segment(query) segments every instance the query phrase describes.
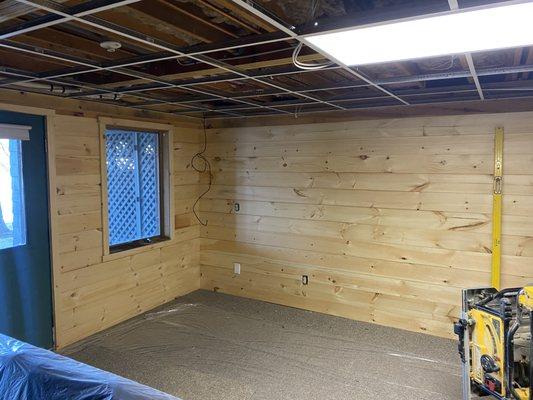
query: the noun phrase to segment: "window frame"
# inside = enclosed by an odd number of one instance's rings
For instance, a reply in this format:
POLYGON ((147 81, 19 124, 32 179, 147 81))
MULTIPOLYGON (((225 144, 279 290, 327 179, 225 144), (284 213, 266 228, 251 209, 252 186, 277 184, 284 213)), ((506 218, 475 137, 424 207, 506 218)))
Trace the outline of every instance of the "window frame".
MULTIPOLYGON (((18 154, 17 171, 18 179, 20 208, 19 210, 18 217, 21 221, 20 223, 21 233, 19 237, 20 242, 15 242, 15 219, 17 215, 15 207, 14 194, 13 192, 11 196, 11 204, 13 216, 12 227, 13 236, 12 237, 13 243, 5 247, 0 244, 0 251, 15 249, 15 248, 28 245, 28 227, 26 211, 27 210, 26 201, 23 159, 22 153, 23 149, 22 143, 29 140, 29 134, 27 137, 17 136, 16 133, 10 137, 9 133, 5 134, 0 133, 0 140, 6 140, 10 151, 10 160, 9 158, 10 167, 13 167, 11 151, 11 141, 17 142, 17 150, 18 154)), ((0 224, 6 224, 5 217, 3 214, 5 211, 0 200, 0 224)), ((13 185, 14 176, 12 171, 10 171, 11 185, 13 185)), ((8 125, 0 124, 0 130, 1 128, 8 125)))
POLYGON ((102 224, 103 262, 119 258, 161 247, 174 238, 174 213, 173 166, 173 125, 104 117, 99 117, 100 165, 102 204, 102 224), (132 242, 111 246, 109 242, 109 218, 107 176, 106 132, 113 129, 121 129, 131 131, 157 133, 159 145, 159 169, 160 215, 161 231, 159 236, 139 240, 132 242))

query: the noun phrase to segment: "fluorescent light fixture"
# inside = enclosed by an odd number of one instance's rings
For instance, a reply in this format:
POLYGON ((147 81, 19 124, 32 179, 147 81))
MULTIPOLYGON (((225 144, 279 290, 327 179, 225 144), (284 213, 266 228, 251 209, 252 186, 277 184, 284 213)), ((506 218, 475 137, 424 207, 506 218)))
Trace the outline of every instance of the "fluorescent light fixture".
POLYGON ((387 23, 310 36, 305 39, 310 45, 329 54, 332 58, 351 66, 431 57, 471 52, 475 52, 533 45, 533 2, 528 2, 466 11, 452 12, 442 15, 424 17, 404 21, 387 23))

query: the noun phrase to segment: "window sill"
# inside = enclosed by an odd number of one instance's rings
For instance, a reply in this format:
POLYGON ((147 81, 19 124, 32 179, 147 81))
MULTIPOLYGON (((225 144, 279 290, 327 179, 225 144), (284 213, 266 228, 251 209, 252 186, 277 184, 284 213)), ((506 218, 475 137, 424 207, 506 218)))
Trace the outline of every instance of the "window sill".
POLYGON ((106 262, 114 260, 133 256, 137 254, 146 252, 163 247, 167 246, 172 239, 171 238, 167 238, 152 244, 148 244, 141 246, 133 248, 115 252, 114 253, 104 254, 102 258, 102 262, 106 262))

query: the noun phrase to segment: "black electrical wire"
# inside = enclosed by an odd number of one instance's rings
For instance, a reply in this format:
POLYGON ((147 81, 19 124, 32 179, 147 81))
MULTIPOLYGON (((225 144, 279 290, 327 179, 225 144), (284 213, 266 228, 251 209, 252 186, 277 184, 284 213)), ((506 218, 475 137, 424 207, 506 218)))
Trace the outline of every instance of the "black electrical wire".
POLYGON ((192 210, 196 218, 202 226, 207 226, 209 220, 202 221, 197 212, 196 208, 200 200, 211 190, 212 184, 212 172, 211 165, 209 161, 204 154, 207 149, 207 138, 206 121, 204 116, 203 121, 203 125, 204 141, 202 150, 194 155, 191 159, 191 166, 193 170, 201 174, 208 172, 209 177, 208 186, 206 190, 198 197, 193 205, 192 210), (199 167, 194 163, 200 161, 203 165, 199 167))

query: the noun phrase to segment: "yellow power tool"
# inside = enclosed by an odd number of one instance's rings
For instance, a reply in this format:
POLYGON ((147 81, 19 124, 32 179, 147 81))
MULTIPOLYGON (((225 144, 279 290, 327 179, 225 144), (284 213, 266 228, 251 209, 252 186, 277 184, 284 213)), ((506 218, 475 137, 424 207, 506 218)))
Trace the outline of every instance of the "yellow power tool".
POLYGON ((454 330, 459 338, 459 353, 461 357, 463 376, 462 386, 463 400, 471 400, 473 395, 480 397, 488 396, 503 400, 533 400, 531 385, 533 381, 533 370, 531 366, 533 351, 531 336, 533 329, 533 285, 521 288, 506 289, 499 291, 493 288, 463 289, 462 298, 463 302, 461 319, 454 325, 454 330))

